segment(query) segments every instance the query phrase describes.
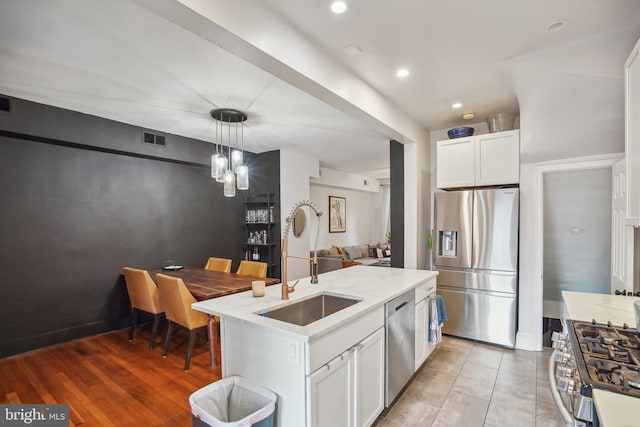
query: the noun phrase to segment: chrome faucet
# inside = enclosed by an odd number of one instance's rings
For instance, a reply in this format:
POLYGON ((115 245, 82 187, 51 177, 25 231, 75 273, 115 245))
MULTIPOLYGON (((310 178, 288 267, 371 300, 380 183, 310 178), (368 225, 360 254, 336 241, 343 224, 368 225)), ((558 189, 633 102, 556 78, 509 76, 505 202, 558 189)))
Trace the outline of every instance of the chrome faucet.
POLYGON ((288 285, 287 275, 287 262, 288 258, 304 259, 310 261, 311 269, 311 283, 314 284, 318 283, 318 268, 317 249, 320 227, 320 222, 319 218, 323 213, 319 208, 316 203, 308 200, 303 200, 295 204, 286 220, 285 229, 283 233, 282 246, 282 259, 281 263, 282 269, 282 285, 281 296, 283 300, 289 300, 289 293, 294 292, 299 279, 291 286, 288 285), (313 257, 306 257, 292 256, 288 254, 288 237, 293 220, 298 208, 304 206, 309 206, 315 213, 318 218, 318 224, 313 253, 313 257))

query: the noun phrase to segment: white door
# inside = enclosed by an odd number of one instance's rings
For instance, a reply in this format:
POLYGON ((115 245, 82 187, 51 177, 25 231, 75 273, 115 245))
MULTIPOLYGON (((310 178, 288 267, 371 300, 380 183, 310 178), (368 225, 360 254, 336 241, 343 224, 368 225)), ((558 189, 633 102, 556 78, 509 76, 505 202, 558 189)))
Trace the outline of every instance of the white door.
POLYGON ((356 346, 355 357, 355 391, 356 413, 355 425, 359 427, 371 426, 384 408, 384 382, 385 356, 384 327, 380 329, 368 337, 356 346))
POLYGON ((427 357, 426 353, 427 337, 427 318, 428 312, 427 301, 423 299, 423 300, 416 304, 415 325, 415 370, 417 371, 427 357))
POLYGON ((353 426, 354 415, 353 411, 354 405, 354 386, 353 382, 354 371, 353 351, 347 351, 317 370, 307 377, 307 427, 332 427, 341 426, 348 427, 353 426))
POLYGON ((616 290, 632 291, 633 287, 633 227, 626 225, 626 176, 625 172, 626 166, 624 159, 614 165, 612 169, 612 226, 611 257, 611 291, 612 295, 616 290))

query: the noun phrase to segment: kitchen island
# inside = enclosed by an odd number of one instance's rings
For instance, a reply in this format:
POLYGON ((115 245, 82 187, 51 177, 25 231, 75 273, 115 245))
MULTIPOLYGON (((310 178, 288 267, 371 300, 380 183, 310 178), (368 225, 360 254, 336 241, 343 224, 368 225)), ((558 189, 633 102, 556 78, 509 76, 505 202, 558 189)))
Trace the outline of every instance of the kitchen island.
POLYGON ((264 297, 255 298, 250 291, 194 304, 192 308, 221 317, 222 377, 238 375, 274 391, 278 396, 276 420, 278 426, 351 425, 363 426, 372 424, 384 407, 385 335, 385 303, 413 289, 426 292, 426 286, 435 286, 436 271, 356 266, 319 275, 319 284, 310 284, 308 278, 301 280, 287 301, 281 300, 280 285, 269 286, 264 297), (320 294, 347 297, 358 302, 304 326, 265 317, 261 314, 311 298, 320 294))
MULTIPOLYGON (((580 321, 589 322, 594 319, 599 323, 611 323, 619 326, 626 323, 631 327, 635 327, 635 318, 633 306, 634 301, 640 300, 638 297, 563 291, 564 311, 563 318, 580 321)), ((630 396, 598 389, 593 389, 593 397, 601 427, 623 427, 640 426, 640 419, 637 411, 640 407, 640 399, 630 396)))

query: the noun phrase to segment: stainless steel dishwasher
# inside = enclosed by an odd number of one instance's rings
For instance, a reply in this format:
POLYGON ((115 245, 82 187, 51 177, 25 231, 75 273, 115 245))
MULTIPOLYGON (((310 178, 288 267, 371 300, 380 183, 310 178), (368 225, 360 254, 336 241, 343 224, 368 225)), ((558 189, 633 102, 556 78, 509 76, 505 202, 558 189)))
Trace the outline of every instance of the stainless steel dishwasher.
POLYGON ((393 299, 385 305, 386 352, 386 376, 385 407, 389 407, 413 375, 415 366, 415 289, 411 290, 393 299))

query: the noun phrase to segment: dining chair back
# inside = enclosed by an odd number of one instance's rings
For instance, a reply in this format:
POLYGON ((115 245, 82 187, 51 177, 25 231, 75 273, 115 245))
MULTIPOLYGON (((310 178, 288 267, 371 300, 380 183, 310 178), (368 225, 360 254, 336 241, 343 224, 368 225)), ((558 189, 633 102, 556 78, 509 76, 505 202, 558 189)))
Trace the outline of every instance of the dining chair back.
POLYGON ((225 272, 230 272, 232 265, 232 261, 233 260, 229 259, 210 257, 207 262, 204 268, 207 270, 225 272))
POLYGON ((259 278, 265 278, 267 274, 267 263, 262 262, 242 260, 236 273, 239 275, 251 276, 259 278))
POLYGON ((160 320, 164 310, 160 301, 159 296, 158 288, 146 270, 124 267, 123 270, 127 290, 131 304, 131 326, 129 336, 129 341, 133 341, 140 311, 154 315, 154 320, 151 337, 150 348, 154 348, 160 320))
POLYGON ((159 273, 156 275, 159 291, 161 304, 165 307, 165 311, 169 324, 162 357, 166 357, 170 340, 175 323, 189 330, 189 338, 185 366, 184 370, 188 372, 197 329, 206 327, 208 323, 208 316, 204 313, 192 309, 191 304, 197 301, 189 291, 181 278, 172 277, 164 274, 159 273))

